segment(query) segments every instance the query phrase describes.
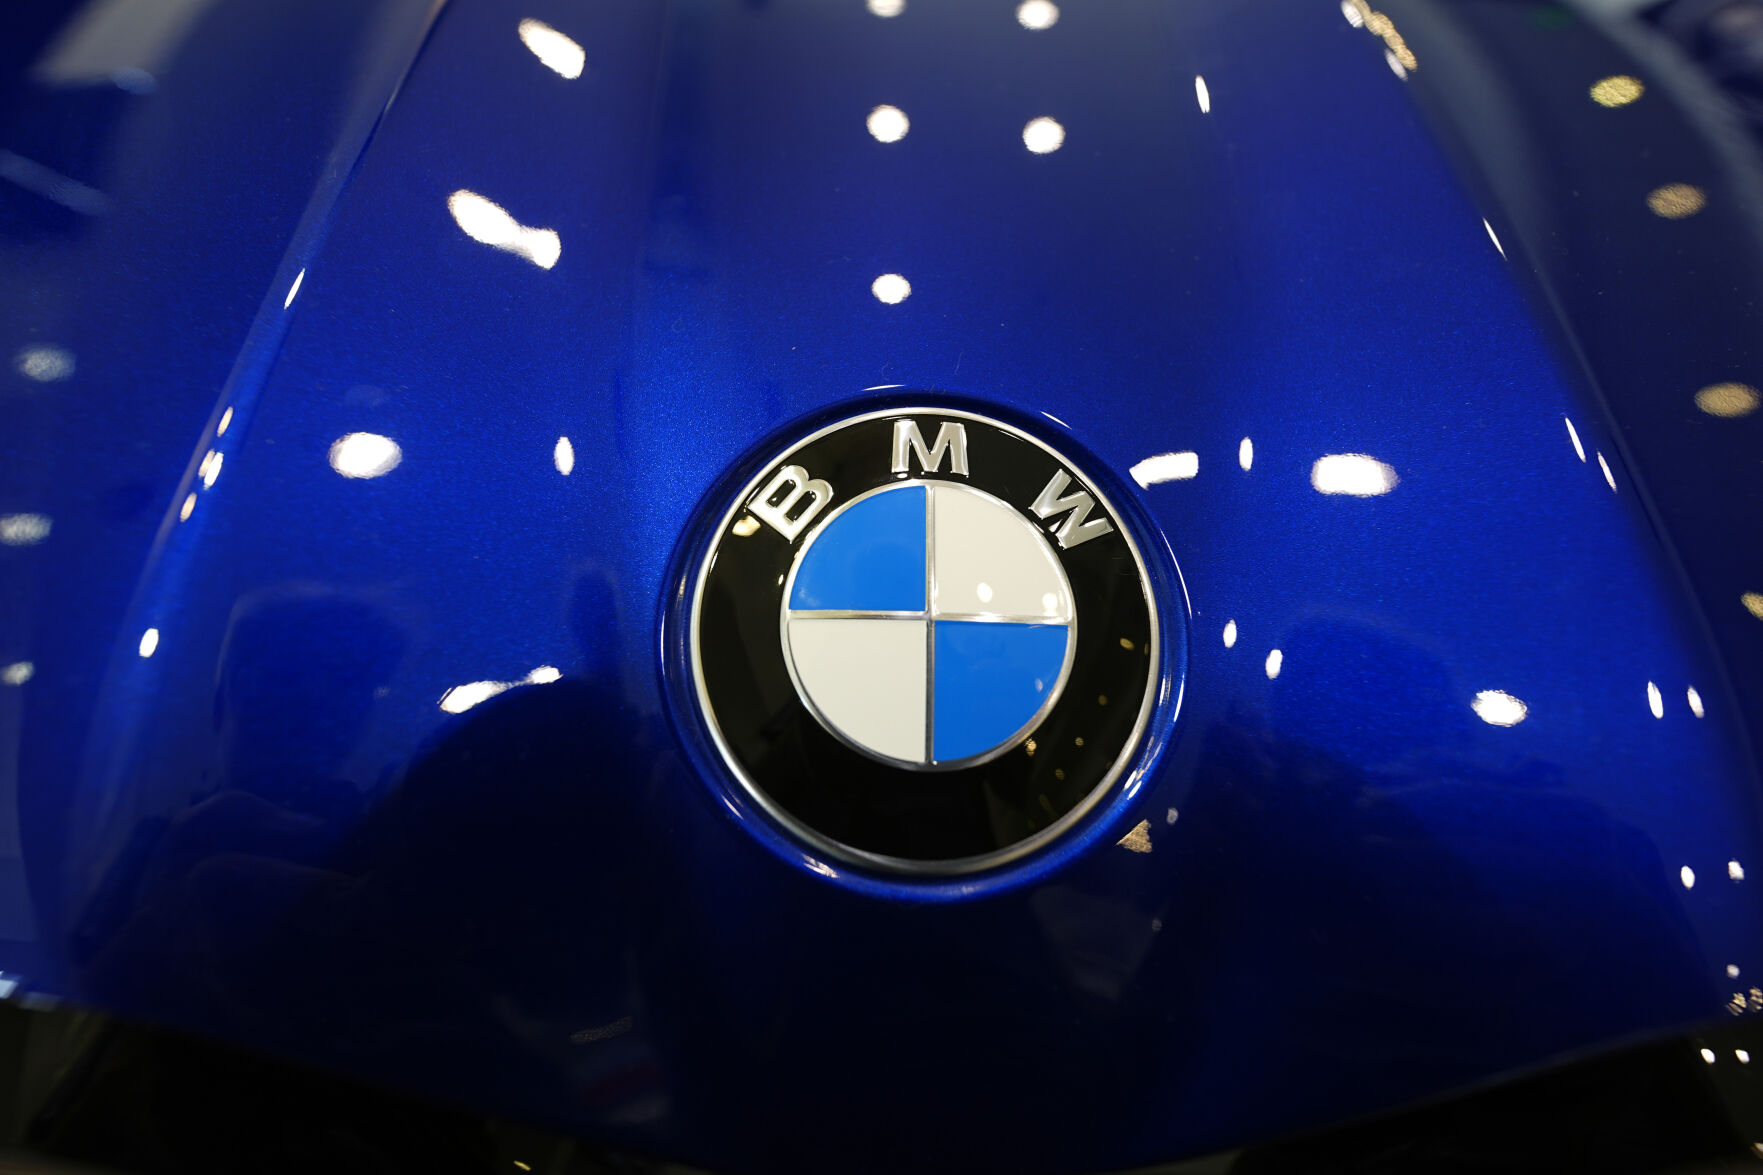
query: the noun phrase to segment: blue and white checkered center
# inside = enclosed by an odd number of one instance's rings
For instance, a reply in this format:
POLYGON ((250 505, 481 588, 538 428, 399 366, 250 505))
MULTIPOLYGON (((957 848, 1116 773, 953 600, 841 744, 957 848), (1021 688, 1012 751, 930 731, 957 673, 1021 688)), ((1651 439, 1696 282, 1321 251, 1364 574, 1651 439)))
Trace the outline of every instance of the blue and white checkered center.
POLYGON ((784 597, 784 647, 798 691, 823 724, 850 744, 885 761, 922 768, 955 766, 982 761, 1016 744, 1053 707, 1069 671, 1076 618, 1069 583, 1049 543, 1029 520, 1004 502, 965 485, 916 480, 872 490, 837 509, 800 550, 784 597))

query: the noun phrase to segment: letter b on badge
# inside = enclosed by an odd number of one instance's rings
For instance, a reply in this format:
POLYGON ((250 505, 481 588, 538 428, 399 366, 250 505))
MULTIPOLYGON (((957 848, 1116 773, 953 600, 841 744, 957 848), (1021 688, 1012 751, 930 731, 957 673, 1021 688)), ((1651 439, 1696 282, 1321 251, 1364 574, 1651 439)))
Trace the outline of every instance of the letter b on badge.
POLYGON ((823 509, 833 497, 832 487, 825 480, 810 478, 805 468, 795 465, 785 465, 748 501, 748 510, 792 543, 823 509))

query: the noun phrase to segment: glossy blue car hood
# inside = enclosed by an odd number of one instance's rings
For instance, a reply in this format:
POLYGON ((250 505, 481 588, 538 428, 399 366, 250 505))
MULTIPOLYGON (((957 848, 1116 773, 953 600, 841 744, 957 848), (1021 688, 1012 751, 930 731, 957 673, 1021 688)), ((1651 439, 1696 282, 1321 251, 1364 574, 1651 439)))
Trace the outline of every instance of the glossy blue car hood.
POLYGON ((435 20, 428 6, 203 8, 160 88, 120 114, 104 209, 30 205, 4 243, 16 356, 6 392, 6 619, 0 730, 14 793, 0 962, 21 995, 68 998, 672 1156, 735 1169, 1124 1167, 1321 1125, 1468 1086, 1579 1051, 1763 1006, 1763 914, 1743 874, 1762 860, 1754 752, 1702 601, 1601 390, 1478 176, 1456 172, 1407 91, 1426 69, 1386 16, 1348 5, 1064 5, 1051 26, 1006 4, 452 2, 435 20), (1079 835, 1003 874, 932 886, 866 876, 819 858, 737 803, 696 715, 677 631, 696 558, 735 485, 783 443, 845 413, 915 401, 992 412, 1082 456, 1118 496, 1165 575, 1161 622, 1188 642, 1130 787, 1079 835))

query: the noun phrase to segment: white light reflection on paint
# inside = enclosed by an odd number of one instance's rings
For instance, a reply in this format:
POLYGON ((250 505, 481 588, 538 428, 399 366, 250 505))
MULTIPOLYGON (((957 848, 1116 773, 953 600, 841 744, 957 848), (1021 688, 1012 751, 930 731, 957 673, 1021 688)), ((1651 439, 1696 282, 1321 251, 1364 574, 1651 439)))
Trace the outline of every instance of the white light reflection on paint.
POLYGON ((1228 649, 1234 647, 1238 634, 1237 625, 1234 619, 1229 619, 1225 625, 1222 634, 1223 645, 1228 649))
POLYGON ((50 535, 53 525, 51 518, 47 515, 39 513, 20 513, 0 516, 0 544, 11 546, 29 546, 42 542, 50 535))
POLYGON ((345 435, 333 443, 329 451, 330 465, 340 474, 351 479, 367 479, 382 476, 396 468, 402 460, 401 448, 390 438, 377 434, 358 432, 345 435))
POLYGON ((1515 696, 1500 690, 1485 690, 1477 693, 1471 703, 1472 710, 1485 722, 1491 725, 1506 727, 1513 726, 1524 720, 1528 712, 1528 706, 1515 696))
POLYGON ((877 105, 869 114, 866 120, 866 127, 870 135, 878 141, 884 143, 894 143, 904 138, 908 132, 911 122, 903 111, 893 105, 877 105))
POLYGON ((1198 473, 1198 455, 1190 450, 1160 454, 1145 459, 1130 467, 1129 473, 1141 487, 1172 481, 1193 479, 1198 473))
POLYGON ((1021 27, 1033 31, 1042 31, 1052 27, 1059 19, 1060 9, 1048 0, 1025 0, 1016 10, 1016 18, 1021 27))
POLYGON ((1265 668, 1266 676, 1271 680, 1278 677, 1283 667, 1283 652, 1276 648, 1269 652, 1265 662, 1265 668))
POLYGON ((292 284, 286 296, 284 303, 284 310, 288 309, 295 298, 298 294, 304 279, 305 269, 303 268, 297 275, 292 284))
POLYGON ((1211 106, 1209 88, 1203 76, 1196 75, 1194 82, 1196 97, 1200 111, 1209 114, 1211 106))
POLYGON ((1386 49, 1385 54, 1386 63, 1394 74, 1400 79, 1405 80, 1408 72, 1393 50, 1386 49))
POLYGON ((1503 246, 1488 221, 1484 217, 1482 221, 1488 236, 1503 259, 1505 256, 1503 246))
POLYGON ((1349 0, 1343 0, 1340 6, 1343 15, 1350 25, 1355 28, 1363 27, 1364 18, 1355 5, 1349 0))
POLYGON ((886 19, 899 16, 906 7, 905 0, 867 0, 868 11, 875 16, 886 19))
POLYGON ((1741 972, 1739 966, 1729 963, 1726 967, 1726 972, 1729 978, 1738 978, 1741 972))
POLYGON ((576 79, 581 76, 585 63, 585 52, 580 44, 565 34, 538 20, 527 17, 519 22, 518 34, 522 42, 545 66, 566 79, 576 79))
POLYGON ((1254 449, 1252 441, 1249 437, 1243 437, 1239 444, 1238 458, 1241 469, 1246 472, 1251 470, 1254 458, 1254 449))
POLYGON ((561 671, 554 666, 541 666, 536 668, 523 679, 516 681, 481 681, 466 683, 449 689, 440 697, 439 706, 443 711, 453 714, 462 713, 510 689, 525 685, 553 683, 561 678, 561 671))
POLYGON ((234 409, 229 406, 223 413, 216 430, 216 435, 220 436, 224 435, 230 426, 234 415, 234 409))
POLYGON ((179 515, 180 521, 187 521, 191 516, 195 507, 197 497, 196 493, 190 492, 186 497, 180 508, 179 515))
POLYGON ((1649 680, 1646 689, 1649 710, 1656 719, 1663 717, 1663 700, 1661 692, 1656 684, 1649 680))
POLYGON ((1611 468, 1600 451, 1597 455, 1597 462, 1610 489, 1615 492, 1617 488, 1611 468))
POLYGON ((1743 881, 1745 874, 1742 866, 1737 860, 1732 860, 1728 862, 1728 874, 1730 879, 1734 881, 1743 881))
POLYGON ((224 459, 224 454, 218 451, 210 451, 209 459, 205 460, 202 478, 205 488, 212 488, 218 478, 224 459))
POLYGON ((1399 482, 1399 478, 1392 467, 1367 454, 1328 454, 1315 462, 1312 470, 1311 481, 1314 488, 1324 494, 1347 495, 1365 497, 1381 495, 1390 492, 1399 482))
POLYGON ((0 670, 0 683, 10 686, 20 686, 31 680, 35 671, 34 663, 27 661, 19 661, 8 665, 0 670))
POLYGON ((885 304, 894 305, 901 303, 911 294, 911 285, 904 276, 894 273, 879 275, 872 283, 871 292, 877 299, 885 304))
POLYGON ((475 193, 462 189, 450 194, 447 207, 461 229, 474 240, 517 255, 544 269, 550 270, 560 257, 560 237, 554 230, 525 227, 499 205, 475 193))
POLYGON ((1735 1049, 1734 1056, 1741 1064, 1748 1064, 1751 1058, 1749 1052, 1743 1049, 1735 1049))
POLYGON ((1062 146, 1065 139, 1065 129, 1059 122, 1049 117, 1038 117, 1026 124, 1022 133, 1022 139, 1027 149, 1036 154, 1048 154, 1057 150, 1062 146))
POLYGON ((153 656, 160 642, 160 632, 156 627, 146 629, 141 638, 138 647, 138 653, 141 658, 149 658, 153 656))
POLYGON ((37 345, 23 348, 15 359, 15 368, 27 378, 39 382, 55 382, 67 379, 75 371, 75 359, 71 352, 63 348, 51 345, 37 345))
POLYGON ((1563 417, 1567 431, 1576 454, 1583 463, 1586 459, 1585 451, 1578 434, 1570 418, 1563 417))
POLYGON ((575 453, 571 440, 566 436, 560 436, 554 446, 553 455, 554 466, 561 475, 568 476, 572 471, 575 464, 575 453))
POLYGON ((1689 889, 1693 888, 1695 884, 1695 874, 1692 868, 1686 865, 1680 869, 1680 881, 1684 888, 1689 889))
POLYGON ((1700 1051, 1700 1055, 1706 1064, 1713 1065, 1716 1061, 1716 1055, 1711 1049, 1703 1048, 1700 1051))
POLYGON ((1686 697, 1690 710, 1695 717, 1700 718, 1704 717, 1704 706, 1698 691, 1693 686, 1686 689, 1686 697))

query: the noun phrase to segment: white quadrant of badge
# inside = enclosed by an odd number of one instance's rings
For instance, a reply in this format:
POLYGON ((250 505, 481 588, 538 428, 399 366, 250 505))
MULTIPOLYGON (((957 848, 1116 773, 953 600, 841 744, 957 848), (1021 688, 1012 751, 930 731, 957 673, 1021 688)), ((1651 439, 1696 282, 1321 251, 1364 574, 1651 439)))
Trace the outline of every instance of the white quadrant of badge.
POLYGON ((786 660, 799 694, 822 725, 850 746, 884 761, 921 769, 947 769, 985 761, 1014 747, 1055 704, 1070 672, 1077 621, 1069 582, 1048 541, 1026 517, 1001 500, 965 485, 936 481, 909 481, 872 490, 837 509, 802 546, 785 587, 782 626, 786 660))

